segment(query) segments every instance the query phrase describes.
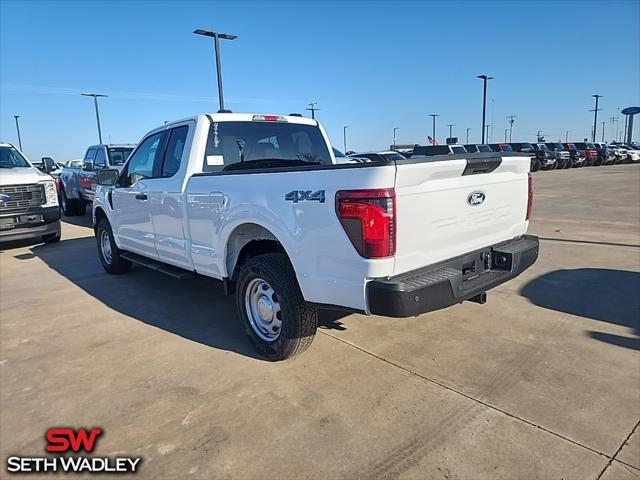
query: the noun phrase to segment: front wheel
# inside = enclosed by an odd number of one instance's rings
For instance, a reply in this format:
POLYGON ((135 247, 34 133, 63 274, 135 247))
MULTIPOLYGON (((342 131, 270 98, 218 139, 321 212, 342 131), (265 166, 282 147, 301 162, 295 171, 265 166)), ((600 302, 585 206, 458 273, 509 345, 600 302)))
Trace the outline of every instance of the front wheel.
POLYGON ((131 262, 121 257, 121 252, 114 241, 112 229, 106 218, 102 218, 99 222, 96 228, 96 235, 99 257, 104 269, 109 273, 114 274, 119 274, 127 272, 131 266, 131 262))
POLYGON ((76 203, 79 201, 75 199, 69 199, 66 195, 64 189, 61 189, 60 200, 62 211, 65 216, 72 216, 76 214, 76 203))
POLYGON ((310 346, 316 333, 318 322, 318 311, 305 303, 293 269, 285 255, 277 253, 268 253, 251 258, 241 268, 238 274, 236 293, 236 305, 246 333, 250 340, 259 352, 271 361, 285 360, 303 352, 310 346))
POLYGON ((540 170, 541 168, 541 163, 538 159, 534 159, 531 163, 531 170, 532 172, 536 172, 540 170))

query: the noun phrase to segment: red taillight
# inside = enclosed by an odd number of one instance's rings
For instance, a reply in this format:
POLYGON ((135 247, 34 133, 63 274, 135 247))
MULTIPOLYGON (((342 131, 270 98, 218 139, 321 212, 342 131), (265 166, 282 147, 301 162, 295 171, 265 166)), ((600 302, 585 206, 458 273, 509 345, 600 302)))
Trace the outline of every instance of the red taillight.
POLYGON ((372 189, 370 190, 353 190, 337 191, 336 196, 336 211, 342 225, 348 237, 360 255, 366 258, 376 258, 389 257, 395 255, 395 189, 372 189))
POLYGON ((526 216, 525 220, 528 221, 530 220, 532 211, 533 203, 533 193, 532 178, 530 173, 529 172, 528 179, 528 198, 526 216))

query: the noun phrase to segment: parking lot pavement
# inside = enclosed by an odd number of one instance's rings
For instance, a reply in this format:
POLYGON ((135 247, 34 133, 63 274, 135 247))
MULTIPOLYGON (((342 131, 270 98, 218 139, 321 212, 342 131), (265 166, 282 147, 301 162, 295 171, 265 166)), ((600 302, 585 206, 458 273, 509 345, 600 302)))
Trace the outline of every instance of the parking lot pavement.
POLYGON ((140 478, 562 478, 640 479, 640 164, 534 173, 536 191, 532 232, 542 237, 539 261, 520 277, 490 292, 486 306, 469 303, 405 320, 323 312, 320 331, 311 349, 294 361, 273 364, 258 358, 242 334, 231 297, 225 297, 218 283, 204 278, 180 282, 140 267, 123 276, 107 276, 99 264, 88 216, 63 224, 63 239, 58 245, 21 245, 0 252, 0 450, 3 462, 10 453, 35 456, 44 453, 44 433, 50 426, 67 425, 105 428, 95 455, 143 456, 140 478))

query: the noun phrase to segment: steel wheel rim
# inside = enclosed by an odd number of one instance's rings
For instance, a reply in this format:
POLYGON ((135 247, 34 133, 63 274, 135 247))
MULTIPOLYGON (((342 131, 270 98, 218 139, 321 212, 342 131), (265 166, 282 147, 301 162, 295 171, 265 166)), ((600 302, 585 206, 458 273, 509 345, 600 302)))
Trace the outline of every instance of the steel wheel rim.
POLYGON ((101 252, 104 260, 107 264, 111 264, 112 260, 112 255, 111 244, 109 236, 106 230, 101 230, 100 238, 101 248, 101 252))
POLYGON ((245 291, 245 308, 249 323, 255 334, 262 340, 266 342, 274 342, 280 335, 282 327, 282 314, 278 296, 273 288, 264 280, 260 278, 254 278, 249 283, 245 291))

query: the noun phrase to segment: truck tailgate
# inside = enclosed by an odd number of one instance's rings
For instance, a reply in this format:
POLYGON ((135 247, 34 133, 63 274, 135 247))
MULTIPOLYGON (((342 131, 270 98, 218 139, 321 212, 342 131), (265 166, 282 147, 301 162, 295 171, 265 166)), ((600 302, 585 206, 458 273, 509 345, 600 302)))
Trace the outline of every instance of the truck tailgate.
POLYGON ((477 153, 465 155, 452 155, 397 161, 396 177, 397 241, 394 271, 395 275, 430 265, 522 235, 527 231, 526 215, 528 202, 528 173, 530 169, 529 155, 505 153, 477 153))

